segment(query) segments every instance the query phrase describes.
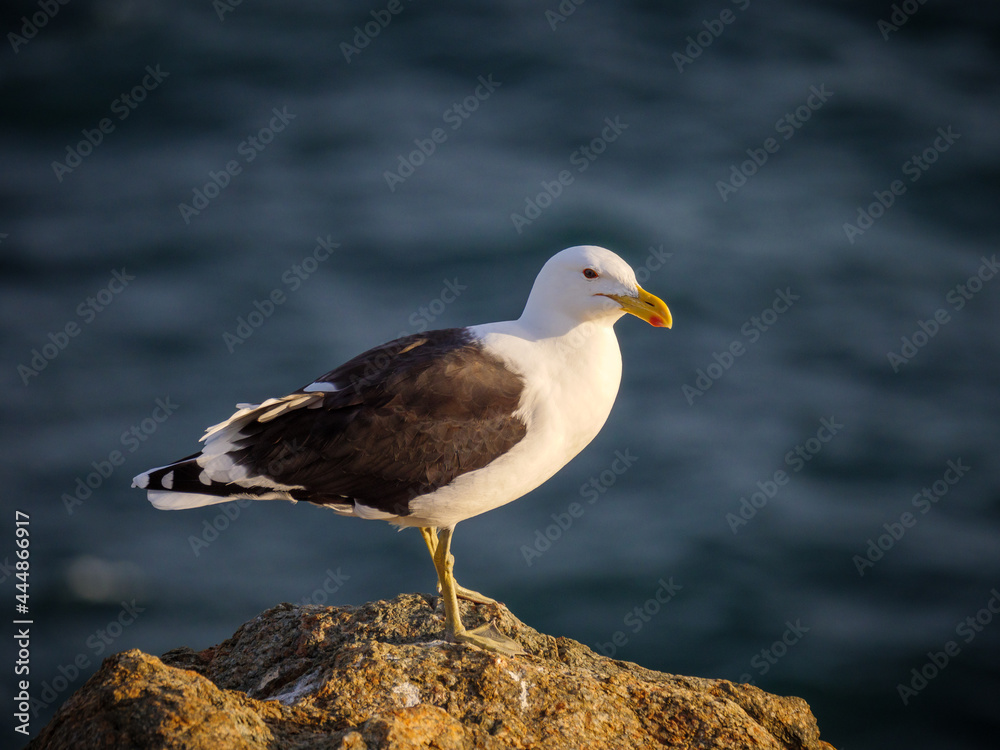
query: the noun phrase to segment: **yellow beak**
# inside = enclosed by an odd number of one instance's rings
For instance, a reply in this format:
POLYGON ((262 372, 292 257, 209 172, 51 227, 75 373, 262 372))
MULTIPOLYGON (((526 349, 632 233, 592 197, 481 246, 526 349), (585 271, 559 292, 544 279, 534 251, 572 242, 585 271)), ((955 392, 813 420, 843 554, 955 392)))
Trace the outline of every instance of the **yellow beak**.
POLYGON ((603 295, 613 299, 620 304, 623 310, 642 319, 656 327, 672 328, 672 316, 668 307, 661 299, 638 286, 638 297, 611 294, 603 295))

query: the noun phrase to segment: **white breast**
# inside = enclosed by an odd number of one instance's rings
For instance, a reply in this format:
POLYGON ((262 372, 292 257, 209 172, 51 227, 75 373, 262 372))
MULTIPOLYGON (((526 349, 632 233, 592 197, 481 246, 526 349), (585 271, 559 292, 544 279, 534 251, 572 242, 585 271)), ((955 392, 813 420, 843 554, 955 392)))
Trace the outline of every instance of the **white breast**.
POLYGON ((620 384, 622 364, 619 347, 610 321, 584 323, 562 336, 533 339, 515 321, 478 326, 472 329, 490 351, 500 357, 525 378, 526 386, 518 412, 528 427, 526 436, 506 454, 483 468, 461 476, 448 486, 411 502, 411 514, 392 522, 402 525, 447 527, 515 500, 542 484, 574 457, 597 435, 610 413, 620 384))

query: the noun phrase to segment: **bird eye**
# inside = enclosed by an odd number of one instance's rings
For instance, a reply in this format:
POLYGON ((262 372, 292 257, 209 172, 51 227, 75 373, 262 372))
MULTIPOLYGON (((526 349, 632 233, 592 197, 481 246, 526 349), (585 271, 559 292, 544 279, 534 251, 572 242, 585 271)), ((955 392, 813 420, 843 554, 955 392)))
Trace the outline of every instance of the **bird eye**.
POLYGON ((584 277, 588 279, 594 279, 598 278, 599 274, 594 269, 590 268, 586 268, 583 272, 584 277))

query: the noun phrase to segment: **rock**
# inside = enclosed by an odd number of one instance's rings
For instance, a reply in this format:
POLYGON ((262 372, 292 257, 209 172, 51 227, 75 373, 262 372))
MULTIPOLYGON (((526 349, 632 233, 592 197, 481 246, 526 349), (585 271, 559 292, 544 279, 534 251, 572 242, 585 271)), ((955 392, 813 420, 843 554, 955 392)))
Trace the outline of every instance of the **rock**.
POLYGON ((803 699, 774 696, 749 685, 654 672, 631 663, 609 659, 572 640, 541 634, 520 622, 502 605, 463 605, 463 621, 470 628, 488 620, 522 644, 528 655, 511 658, 440 640, 444 622, 434 597, 404 594, 393 600, 334 608, 280 604, 246 623, 226 642, 199 652, 180 647, 157 658, 133 649, 108 658, 86 684, 65 703, 29 747, 33 750, 107 748, 255 748, 365 750, 433 748, 437 750, 531 748, 831 748, 820 739, 816 721, 803 699))

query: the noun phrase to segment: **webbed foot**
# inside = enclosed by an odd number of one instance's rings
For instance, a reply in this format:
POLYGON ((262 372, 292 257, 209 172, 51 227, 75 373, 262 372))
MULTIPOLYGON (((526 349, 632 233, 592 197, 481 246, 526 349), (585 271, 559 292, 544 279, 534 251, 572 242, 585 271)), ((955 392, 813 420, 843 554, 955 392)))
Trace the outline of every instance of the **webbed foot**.
POLYGON ((455 643, 466 643, 477 646, 491 652, 498 653, 508 656, 514 656, 527 654, 520 645, 521 644, 502 634, 491 622, 473 629, 465 630, 454 635, 455 643))

